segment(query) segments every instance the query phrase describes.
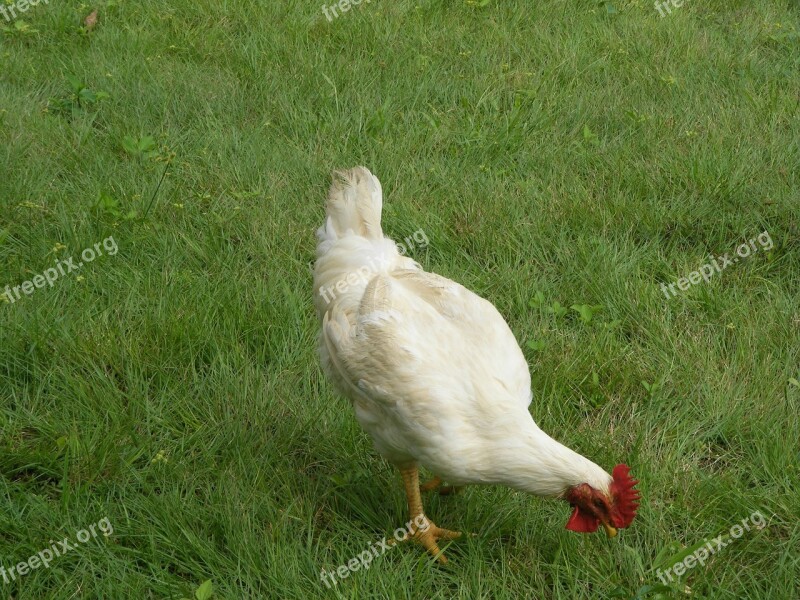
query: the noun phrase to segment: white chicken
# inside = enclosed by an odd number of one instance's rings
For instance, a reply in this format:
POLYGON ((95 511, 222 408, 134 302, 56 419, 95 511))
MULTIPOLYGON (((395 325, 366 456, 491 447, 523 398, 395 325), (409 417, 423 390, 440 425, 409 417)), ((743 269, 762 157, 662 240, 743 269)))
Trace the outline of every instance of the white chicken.
POLYGON ((430 523, 427 528, 412 528, 407 537, 417 541, 442 562, 447 562, 436 542, 457 538, 460 533, 437 527, 423 513, 417 466, 422 465, 437 475, 428 489, 444 480, 458 487, 467 484, 500 484, 540 496, 562 498, 574 507, 566 528, 589 533, 602 524, 610 537, 633 521, 640 497, 626 465, 618 465, 611 476, 596 464, 551 438, 538 427, 527 410, 532 400, 528 366, 512 332, 494 306, 457 283, 424 270, 416 262, 400 254, 393 240, 384 237, 381 226, 382 190, 378 179, 365 167, 358 167, 336 174, 328 196, 326 221, 318 230, 317 260, 314 271, 315 307, 322 324, 318 343, 323 367, 340 391, 352 401, 358 422, 371 437, 378 452, 401 471, 412 521, 430 523))

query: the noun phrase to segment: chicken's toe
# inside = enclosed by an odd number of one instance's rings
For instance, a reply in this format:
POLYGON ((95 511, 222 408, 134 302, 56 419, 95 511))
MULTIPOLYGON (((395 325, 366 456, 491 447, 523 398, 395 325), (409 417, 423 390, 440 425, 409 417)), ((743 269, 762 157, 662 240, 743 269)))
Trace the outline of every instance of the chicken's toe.
POLYGON ((448 560, 443 554, 438 545, 438 540, 453 540, 461 537, 462 533, 438 527, 426 518, 423 518, 428 527, 422 528, 412 529, 399 541, 414 541, 422 545, 435 558, 442 564, 446 564, 448 560))

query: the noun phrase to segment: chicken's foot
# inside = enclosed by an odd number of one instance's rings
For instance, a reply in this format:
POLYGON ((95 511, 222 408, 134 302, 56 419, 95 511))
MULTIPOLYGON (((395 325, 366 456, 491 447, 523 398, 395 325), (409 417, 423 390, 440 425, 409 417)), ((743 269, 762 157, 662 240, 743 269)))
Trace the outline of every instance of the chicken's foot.
POLYGON ((440 563, 444 564, 448 561, 437 544, 438 540, 451 540, 460 537, 462 533, 452 531, 438 527, 426 517, 423 510, 420 489, 418 470, 417 466, 399 469, 403 480, 409 508, 411 519, 406 525, 406 534, 399 541, 413 540, 423 545, 440 563))

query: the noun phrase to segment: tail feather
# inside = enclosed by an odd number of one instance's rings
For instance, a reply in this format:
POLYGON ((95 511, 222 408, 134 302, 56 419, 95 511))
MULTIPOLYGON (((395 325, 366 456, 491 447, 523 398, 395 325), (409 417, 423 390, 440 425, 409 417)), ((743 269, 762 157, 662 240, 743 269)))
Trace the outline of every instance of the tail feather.
POLYGON ((375 240, 382 239, 383 235, 381 227, 382 199, 382 191, 380 182, 367 168, 359 166, 345 171, 333 172, 333 182, 328 193, 326 236, 334 235, 338 238, 344 236, 350 231, 365 238, 375 240))
POLYGON ((356 167, 349 170, 334 173, 334 180, 329 192, 325 222, 317 231, 317 259, 314 269, 315 306, 320 317, 334 306, 349 314, 357 312, 368 284, 376 274, 406 269, 419 269, 418 265, 411 259, 401 255, 394 241, 384 237, 381 227, 382 193, 380 182, 365 167, 356 167))

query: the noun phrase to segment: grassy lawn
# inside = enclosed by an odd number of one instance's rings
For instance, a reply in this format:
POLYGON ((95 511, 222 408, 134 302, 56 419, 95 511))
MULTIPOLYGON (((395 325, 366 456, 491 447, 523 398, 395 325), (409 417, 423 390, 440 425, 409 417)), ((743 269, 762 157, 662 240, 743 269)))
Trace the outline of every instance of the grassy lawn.
POLYGON ((0 289, 22 286, 19 298, 0 298, 0 567, 7 570, 67 538, 74 547, 48 564, 0 581, 0 599, 86 598, 181 599, 209 579, 216 598, 695 598, 795 600, 800 596, 800 7, 794 0, 688 0, 662 17, 651 2, 635 0, 451 1, 367 0, 328 20, 320 3, 195 0, 79 3, 71 0, 43 0, 12 20, 0 17, 0 289), (394 547, 329 589, 319 579, 368 549, 408 520, 399 475, 377 456, 348 405, 322 376, 316 352, 310 269, 331 169, 366 164, 384 182, 384 231, 399 241, 422 230, 430 243, 409 248, 410 257, 490 299, 506 317, 529 359, 535 396, 531 411, 541 428, 608 469, 625 461, 639 479, 644 501, 637 520, 616 539, 564 531, 570 507, 499 488, 470 488, 451 498, 427 497, 427 513, 440 526, 477 533, 447 546, 450 565, 439 567, 416 545, 394 547), (721 533, 728 545, 664 586, 658 575, 721 533), (688 286, 689 275, 750 241, 749 255, 688 286), (764 519, 734 540, 730 528, 757 513, 764 519), (81 25, 96 7, 97 26, 81 25))

